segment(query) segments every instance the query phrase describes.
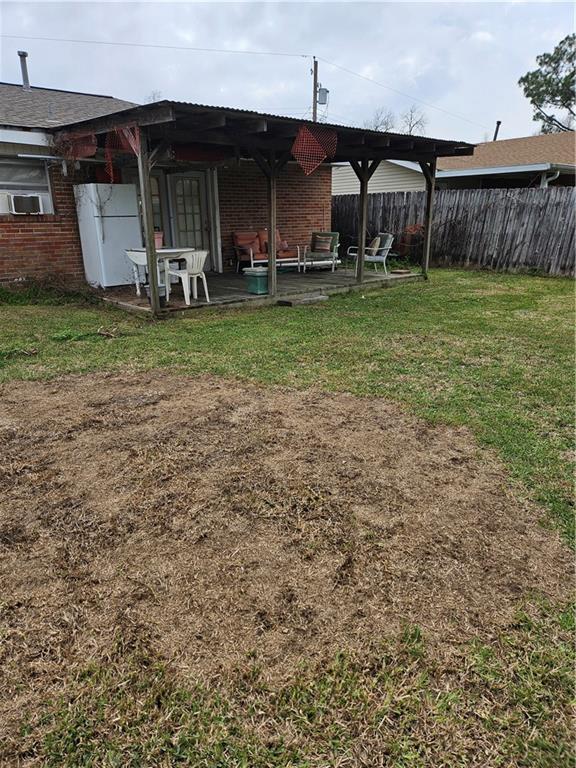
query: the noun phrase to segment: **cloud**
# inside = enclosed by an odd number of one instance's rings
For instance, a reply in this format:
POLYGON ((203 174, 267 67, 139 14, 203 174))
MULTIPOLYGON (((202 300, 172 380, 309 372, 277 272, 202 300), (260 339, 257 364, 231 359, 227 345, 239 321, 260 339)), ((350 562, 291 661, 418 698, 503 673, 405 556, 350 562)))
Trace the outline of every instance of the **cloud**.
POLYGON ((495 38, 493 34, 485 30, 478 30, 471 35, 470 39, 475 42, 486 43, 490 43, 494 42, 495 38))
POLYGON ((0 28, 3 34, 21 34, 68 39, 116 41, 245 50, 246 54, 218 53, 0 38, 0 80, 20 82, 17 49, 28 49, 31 83, 48 87, 107 94, 139 102, 148 100, 152 91, 161 90, 163 98, 230 106, 300 116, 311 109, 311 59, 296 54, 314 54, 319 58, 320 82, 331 91, 327 119, 359 125, 380 105, 399 114, 415 101, 436 105, 438 109, 422 106, 428 117, 427 132, 433 136, 475 141, 492 129, 496 119, 503 119, 501 136, 526 135, 534 131, 530 107, 517 85, 518 77, 532 67, 538 54, 553 47, 541 39, 542 30, 566 30, 558 39, 571 30, 571 7, 566 4, 523 4, 514 7, 514 24, 510 24, 510 5, 500 3, 298 2, 271 3, 169 2, 0 2, 0 28), (380 86, 350 74, 327 62, 352 70, 378 81, 380 86), (260 56, 253 52, 264 51, 295 56, 260 56))

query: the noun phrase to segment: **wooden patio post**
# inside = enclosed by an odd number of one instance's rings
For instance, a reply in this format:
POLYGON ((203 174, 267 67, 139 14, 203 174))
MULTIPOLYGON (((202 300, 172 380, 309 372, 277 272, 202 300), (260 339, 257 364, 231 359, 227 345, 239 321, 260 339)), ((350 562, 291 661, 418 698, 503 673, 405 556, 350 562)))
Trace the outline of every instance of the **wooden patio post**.
POLYGON ((278 281, 276 271, 276 185, 278 175, 290 158, 290 153, 286 152, 277 159, 273 149, 266 158, 259 149, 253 148, 251 154, 259 168, 266 177, 268 193, 268 296, 276 296, 278 281))
POLYGON ((381 162, 378 159, 371 162, 367 159, 362 159, 360 163, 353 161, 350 163, 360 182, 360 193, 358 223, 358 253, 356 267, 356 281, 363 284, 364 278, 364 256, 366 245, 366 240, 368 216, 368 182, 381 162))
POLYGON ((267 158, 257 149, 253 147, 251 154, 253 158, 267 178, 268 206, 268 295, 273 296, 277 294, 276 251, 277 246, 276 239, 277 219, 276 196, 278 175, 291 156, 289 151, 277 158, 275 152, 271 151, 267 158))
POLYGON ((150 181, 150 171, 148 137, 145 128, 140 127, 140 150, 137 157, 140 190, 146 247, 147 267, 150 291, 151 308, 154 316, 159 316, 160 312, 158 281, 157 255, 155 246, 152 199, 150 181))
POLYGON ((267 174, 268 186, 268 282, 268 295, 275 296, 277 292, 276 248, 277 209, 276 204, 277 178, 278 173, 276 164, 275 153, 271 151, 269 161, 269 173, 267 174))
POLYGON ((435 190, 436 167, 437 161, 434 159, 428 163, 420 160, 420 165, 426 180, 426 194, 425 227, 425 236, 422 259, 422 273, 425 279, 428 280, 428 273, 431 244, 435 190))

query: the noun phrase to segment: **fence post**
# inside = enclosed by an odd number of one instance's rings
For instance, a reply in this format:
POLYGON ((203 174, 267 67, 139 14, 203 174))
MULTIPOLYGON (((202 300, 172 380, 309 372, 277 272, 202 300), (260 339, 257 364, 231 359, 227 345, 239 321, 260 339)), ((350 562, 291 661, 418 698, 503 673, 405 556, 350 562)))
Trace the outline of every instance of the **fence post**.
POLYGON ((433 214, 435 187, 436 163, 436 158, 428 163, 421 160, 420 164, 426 180, 426 200, 425 223, 425 236, 422 260, 422 273, 425 279, 428 279, 429 258, 430 256, 433 214))

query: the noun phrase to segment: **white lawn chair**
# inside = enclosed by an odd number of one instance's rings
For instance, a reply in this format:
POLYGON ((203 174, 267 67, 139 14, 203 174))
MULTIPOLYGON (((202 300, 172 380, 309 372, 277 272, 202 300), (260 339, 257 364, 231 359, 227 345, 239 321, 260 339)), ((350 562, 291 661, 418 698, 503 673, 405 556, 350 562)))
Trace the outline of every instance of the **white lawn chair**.
POLYGON ((170 275, 178 277, 181 281, 186 305, 190 306, 190 282, 192 279, 192 292, 194 300, 198 299, 197 281, 199 277, 203 284, 207 304, 210 302, 206 278, 203 270, 205 262, 208 256, 208 250, 191 250, 182 252, 179 258, 186 261, 186 267, 182 269, 172 266, 167 259, 165 263, 165 281, 166 285, 167 301, 169 300, 170 284, 170 275))
MULTIPOLYGON (((387 268, 386 261, 392 246, 394 236, 389 233, 379 233, 378 235, 364 251, 364 261, 368 263, 374 263, 376 272, 378 268, 378 264, 382 264, 384 273, 387 274, 387 268)), ((358 246, 350 246, 347 251, 347 255, 357 259, 358 256, 358 246)))
MULTIPOLYGON (((140 277, 140 268, 144 268, 145 276, 147 273, 147 256, 146 251, 140 250, 126 250, 125 252, 128 259, 131 261, 137 297, 141 297, 141 291, 140 286, 141 282, 140 277)), ((163 285, 162 275, 160 270, 160 266, 158 266, 158 285, 163 285)))

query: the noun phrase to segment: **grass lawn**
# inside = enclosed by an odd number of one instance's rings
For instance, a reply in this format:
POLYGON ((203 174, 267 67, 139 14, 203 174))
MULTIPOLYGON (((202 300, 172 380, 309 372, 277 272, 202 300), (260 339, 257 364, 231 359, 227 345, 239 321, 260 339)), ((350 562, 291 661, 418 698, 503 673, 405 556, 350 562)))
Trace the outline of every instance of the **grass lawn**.
POLYGON ((277 384, 381 396, 400 401, 425 419, 469 426, 481 442, 495 448, 526 491, 544 506, 567 536, 573 533, 571 451, 572 447, 574 288, 569 280, 437 270, 427 284, 400 286, 388 291, 338 297, 316 307, 207 311, 183 319, 153 323, 98 306, 44 305, 1 306, 0 319, 0 381, 21 378, 47 378, 63 374, 120 368, 141 369, 167 367, 189 374, 207 372, 277 384), (99 328, 116 329, 116 339, 97 334, 99 328))
MULTIPOLYGON (((569 280, 455 271, 434 271, 428 283, 339 297, 312 307, 192 312, 187 318, 155 323, 94 305, 50 302, 46 296, 31 304, 0 292, 0 381, 8 382, 106 370, 166 369, 188 375, 206 372, 265 383, 389 398, 429 421, 468 426, 478 441, 496 451, 514 480, 518 497, 529 497, 543 507, 543 525, 559 529, 568 542, 573 538, 572 480, 574 288, 569 280)), ((72 674, 63 699, 47 703, 45 713, 25 726, 21 759, 48 765, 339 766, 572 766, 572 738, 568 708, 571 695, 571 617, 564 606, 545 606, 535 598, 530 608, 519 604, 518 622, 492 643, 464 643, 451 658, 436 658, 417 628, 407 628, 402 636, 362 658, 344 654, 275 688, 263 684, 256 667, 248 667, 222 691, 184 688, 148 646, 119 644, 106 661, 72 674)))

